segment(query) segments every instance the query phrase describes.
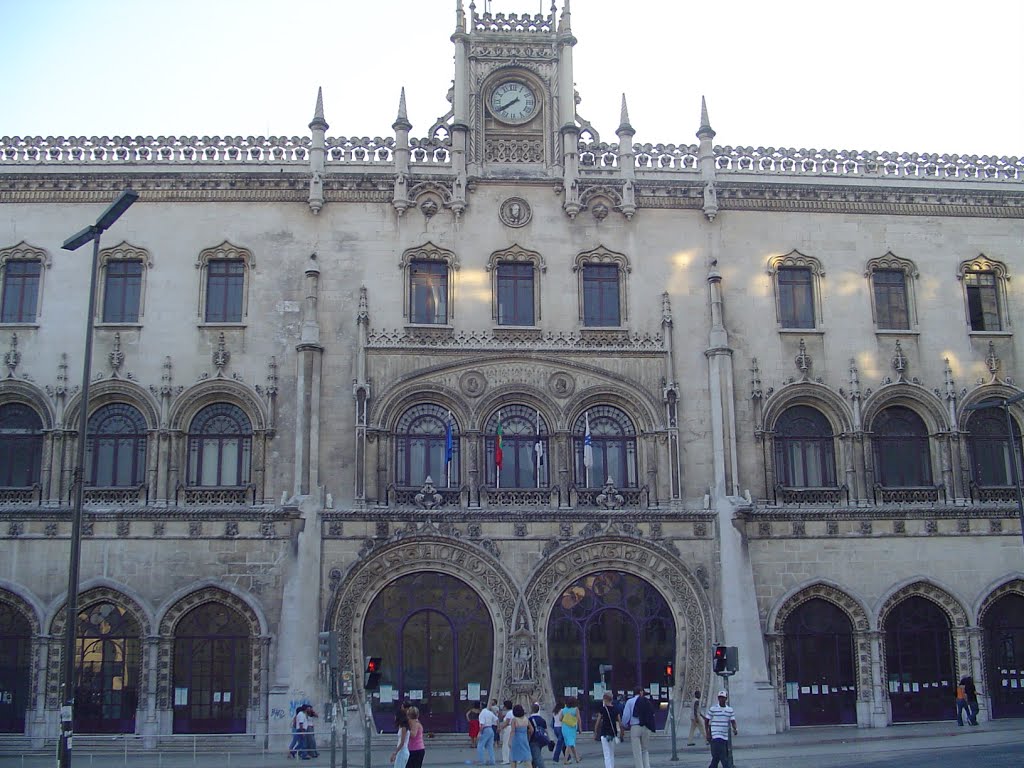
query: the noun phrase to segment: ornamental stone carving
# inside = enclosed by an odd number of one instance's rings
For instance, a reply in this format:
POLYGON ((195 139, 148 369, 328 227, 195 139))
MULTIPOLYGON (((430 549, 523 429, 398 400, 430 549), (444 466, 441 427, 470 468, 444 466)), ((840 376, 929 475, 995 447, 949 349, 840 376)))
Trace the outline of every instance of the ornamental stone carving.
POLYGON ((562 372, 558 372, 551 375, 548 380, 548 388, 552 395, 558 398, 563 399, 571 397, 575 390, 575 379, 567 373, 562 372))
POLYGON ((414 497, 414 501, 417 506, 423 509, 432 509, 443 505, 443 498, 441 494, 437 492, 431 477, 427 475, 424 485, 414 497))
POLYGON ((477 370, 471 370, 463 373, 459 380, 459 389, 465 396, 474 398, 482 396, 487 388, 487 381, 483 374, 477 370))
POLYGON ((499 218, 504 225, 515 228, 524 226, 530 222, 532 218, 532 209, 529 204, 525 199, 518 197, 510 197, 503 202, 499 208, 499 218))

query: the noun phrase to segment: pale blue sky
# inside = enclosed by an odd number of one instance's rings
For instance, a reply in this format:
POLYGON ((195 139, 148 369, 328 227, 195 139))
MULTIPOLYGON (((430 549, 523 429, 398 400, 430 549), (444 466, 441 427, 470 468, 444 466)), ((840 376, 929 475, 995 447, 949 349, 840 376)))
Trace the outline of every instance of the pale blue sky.
MULTIPOLYGON (((621 93, 626 92, 637 142, 694 143, 701 95, 706 95, 717 144, 1006 155, 1024 155, 1024 101, 1022 97, 1024 4, 1021 0, 832 2, 727 0, 573 0, 572 11, 579 110, 610 141, 615 141, 621 93)), ((448 106, 444 98, 451 80, 455 0, 0 0, 0 135, 307 135, 318 85, 322 85, 330 136, 390 136, 401 86, 405 86, 414 136, 422 136, 448 106)), ((538 12, 539 0, 494 0, 492 10, 538 12)))

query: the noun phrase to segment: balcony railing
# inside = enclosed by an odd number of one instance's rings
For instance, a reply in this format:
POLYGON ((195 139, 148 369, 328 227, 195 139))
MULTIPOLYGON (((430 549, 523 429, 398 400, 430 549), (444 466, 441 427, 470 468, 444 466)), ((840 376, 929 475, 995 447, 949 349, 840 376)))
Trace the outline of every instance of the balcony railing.
POLYGON ((887 487, 875 483, 874 490, 874 499, 876 504, 901 504, 924 503, 937 503, 941 497, 944 503, 947 498, 944 486, 940 485, 931 486, 899 487, 887 487))
POLYGON ((838 505, 844 503, 849 503, 849 488, 845 485, 834 487, 790 487, 779 484, 775 486, 775 503, 786 505, 838 505))

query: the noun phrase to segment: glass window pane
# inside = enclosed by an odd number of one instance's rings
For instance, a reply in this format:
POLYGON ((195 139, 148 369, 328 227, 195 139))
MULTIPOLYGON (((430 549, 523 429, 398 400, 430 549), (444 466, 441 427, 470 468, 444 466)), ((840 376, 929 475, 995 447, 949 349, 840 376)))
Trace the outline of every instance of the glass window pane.
POLYGON ((218 486, 218 479, 219 441, 215 438, 207 438, 202 441, 202 463, 201 474, 198 484, 204 486, 218 486))

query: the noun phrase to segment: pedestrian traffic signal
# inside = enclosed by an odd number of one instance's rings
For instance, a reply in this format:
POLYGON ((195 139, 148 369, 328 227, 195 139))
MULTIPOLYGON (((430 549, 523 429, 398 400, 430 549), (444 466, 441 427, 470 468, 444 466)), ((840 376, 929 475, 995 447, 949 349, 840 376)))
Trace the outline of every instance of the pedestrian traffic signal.
POLYGON ((716 674, 723 674, 727 672, 728 666, 728 651, 726 646, 717 644, 714 648, 713 659, 713 672, 716 674))
POLYGON ((368 691, 378 690, 380 686, 381 672, 381 657, 368 657, 366 659, 364 677, 364 689, 368 691))
POLYGON ((664 669, 664 683, 666 687, 672 687, 675 685, 674 672, 674 666, 673 662, 666 662, 664 669))
POLYGON ((329 631, 319 633, 319 660, 322 665, 326 665, 332 669, 337 668, 339 659, 338 646, 338 636, 336 632, 329 631))

